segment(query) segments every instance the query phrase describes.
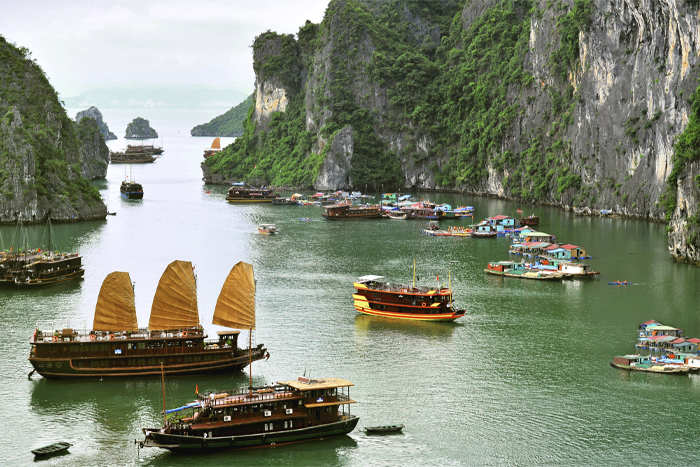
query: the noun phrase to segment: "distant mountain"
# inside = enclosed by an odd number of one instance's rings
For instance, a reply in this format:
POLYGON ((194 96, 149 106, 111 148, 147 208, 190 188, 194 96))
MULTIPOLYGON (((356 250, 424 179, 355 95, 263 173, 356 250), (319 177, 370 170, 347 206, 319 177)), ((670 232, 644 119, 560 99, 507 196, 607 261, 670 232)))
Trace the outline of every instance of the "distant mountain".
POLYGON ((157 131, 150 127, 150 121, 141 117, 136 117, 133 121, 129 123, 126 129, 126 133, 125 138, 130 139, 158 138, 157 131))
POLYGON ((78 112, 75 119, 77 123, 80 123, 83 117, 88 117, 94 119, 96 122, 100 132, 105 140, 110 140, 117 139, 117 136, 109 130, 108 125, 104 122, 103 117, 101 113, 98 108, 93 106, 88 109, 78 112))
POLYGON ((248 111, 254 103, 254 94, 250 94, 245 100, 222 115, 215 118, 208 123, 197 126, 191 130, 191 136, 207 136, 230 137, 238 137, 242 135, 244 130, 243 123, 247 117, 248 111))
POLYGON ((64 97, 66 107, 73 108, 84 108, 95 106, 102 109, 109 108, 154 108, 158 107, 191 108, 231 107, 247 97, 247 93, 230 89, 222 89, 193 86, 147 86, 135 88, 108 88, 91 90, 74 97, 64 97))

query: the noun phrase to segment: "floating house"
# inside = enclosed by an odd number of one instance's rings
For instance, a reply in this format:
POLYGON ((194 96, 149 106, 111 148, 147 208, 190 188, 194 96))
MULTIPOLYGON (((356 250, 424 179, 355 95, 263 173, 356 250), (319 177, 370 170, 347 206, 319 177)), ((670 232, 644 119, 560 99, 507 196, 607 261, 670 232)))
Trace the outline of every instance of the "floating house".
POLYGON ((556 240, 556 236, 552 235, 542 232, 530 232, 526 234, 521 234, 521 238, 525 237, 524 238, 525 242, 543 242, 554 243, 556 240))
POLYGON ((493 216, 486 219, 488 223, 495 227, 497 232, 508 230, 515 228, 516 219, 512 217, 503 215, 496 215, 498 216, 493 216))
POLYGON ((565 245, 561 245, 561 248, 569 251, 569 257, 572 259, 582 259, 589 258, 591 257, 586 255, 586 251, 583 247, 567 244, 565 245))

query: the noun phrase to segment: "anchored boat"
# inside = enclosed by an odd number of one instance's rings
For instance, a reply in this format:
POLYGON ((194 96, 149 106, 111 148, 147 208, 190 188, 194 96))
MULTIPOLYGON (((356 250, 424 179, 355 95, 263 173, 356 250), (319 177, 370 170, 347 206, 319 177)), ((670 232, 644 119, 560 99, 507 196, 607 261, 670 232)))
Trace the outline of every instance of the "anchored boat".
POLYGON ((218 339, 210 340, 199 322, 195 276, 190 262, 174 261, 166 269, 158 285, 154 298, 148 328, 140 329, 137 322, 133 286, 128 272, 112 272, 103 282, 98 298, 92 330, 48 322, 39 322, 30 340, 31 346, 29 361, 37 372, 47 378, 136 377, 157 375, 161 373, 161 363, 168 374, 189 374, 237 371, 249 364, 266 356, 266 350, 261 343, 256 348, 242 349, 237 347, 238 329, 253 330, 255 326, 255 285, 252 266, 242 261, 235 265, 227 277, 216 304, 212 323, 233 329, 218 332, 218 339))
POLYGON ((349 203, 342 203, 327 206, 323 206, 325 211, 322 215, 326 220, 354 220, 374 218, 382 218, 382 211, 379 205, 355 206, 349 203))
POLYGON ((279 382, 271 387, 255 388, 251 386, 238 390, 212 392, 198 395, 197 400, 178 408, 165 411, 163 428, 144 428, 145 439, 140 446, 162 448, 174 451, 186 451, 248 448, 293 442, 349 433, 356 427, 360 417, 351 414, 349 408, 355 401, 350 398, 349 388, 355 385, 347 380, 334 378, 312 379, 301 377, 296 380, 279 382))
POLYGON ((53 444, 36 449, 31 451, 35 456, 40 457, 46 457, 57 454, 61 453, 65 453, 73 444, 66 442, 58 442, 53 444))
POLYGON ((24 248, 20 250, 20 239, 23 235, 22 224, 19 220, 11 243, 17 242, 17 249, 13 252, 4 252, 0 257, 0 284, 21 287, 31 287, 52 285, 82 278, 85 272, 82 266, 82 256, 78 253, 62 253, 57 251, 58 247, 54 238, 50 218, 48 218, 45 234, 48 233, 48 249, 29 249, 26 243, 26 235, 24 248))
POLYGON ((369 275, 358 278, 353 284, 357 291, 352 295, 356 310, 361 313, 369 315, 393 318, 428 321, 453 321, 465 315, 465 310, 456 307, 451 298, 453 293, 450 287, 416 287, 415 282, 415 271, 413 284, 391 284, 379 280, 384 276, 369 275))
POLYGON ((229 190, 226 199, 229 203, 267 203, 271 202, 279 196, 268 188, 259 187, 261 188, 253 187, 242 182, 234 182, 229 190))

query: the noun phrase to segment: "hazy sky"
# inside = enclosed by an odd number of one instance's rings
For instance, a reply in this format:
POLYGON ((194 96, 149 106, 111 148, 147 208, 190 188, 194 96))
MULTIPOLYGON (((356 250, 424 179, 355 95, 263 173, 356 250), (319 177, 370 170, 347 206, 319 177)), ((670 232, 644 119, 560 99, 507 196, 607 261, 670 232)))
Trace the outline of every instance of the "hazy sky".
POLYGON ((63 97, 75 96, 87 90, 111 86, 171 83, 231 88, 244 92, 252 92, 254 83, 251 45, 255 36, 269 29, 282 33, 296 33, 306 20, 320 23, 329 0, 227 0, 189 1, 168 0, 0 0, 0 33, 9 41, 28 48, 47 74, 52 84, 63 97))

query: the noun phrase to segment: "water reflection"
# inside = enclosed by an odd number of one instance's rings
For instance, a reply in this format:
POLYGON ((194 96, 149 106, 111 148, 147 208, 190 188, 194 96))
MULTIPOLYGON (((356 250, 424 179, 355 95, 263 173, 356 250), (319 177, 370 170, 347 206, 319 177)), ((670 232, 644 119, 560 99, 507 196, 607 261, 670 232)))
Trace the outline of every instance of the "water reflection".
POLYGON ((370 316, 359 314, 355 317, 354 323, 356 336, 362 338, 371 338, 373 333, 377 333, 386 337, 392 334, 396 334, 410 338, 420 338, 450 337, 454 334, 455 329, 463 325, 460 321, 439 323, 433 322, 414 321, 398 319, 370 316))

